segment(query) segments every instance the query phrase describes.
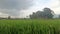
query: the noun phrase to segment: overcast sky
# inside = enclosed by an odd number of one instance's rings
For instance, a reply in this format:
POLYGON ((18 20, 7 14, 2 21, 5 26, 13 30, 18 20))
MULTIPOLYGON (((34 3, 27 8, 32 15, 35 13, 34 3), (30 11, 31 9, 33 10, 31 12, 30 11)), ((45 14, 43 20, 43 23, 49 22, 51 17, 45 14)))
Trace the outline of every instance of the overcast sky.
POLYGON ((45 7, 51 8, 53 10, 55 10, 53 11, 57 14, 60 14, 60 0, 0 0, 0 14, 1 18, 3 15, 3 17, 8 16, 21 17, 25 17, 33 12, 38 11, 36 10, 41 10, 45 7))

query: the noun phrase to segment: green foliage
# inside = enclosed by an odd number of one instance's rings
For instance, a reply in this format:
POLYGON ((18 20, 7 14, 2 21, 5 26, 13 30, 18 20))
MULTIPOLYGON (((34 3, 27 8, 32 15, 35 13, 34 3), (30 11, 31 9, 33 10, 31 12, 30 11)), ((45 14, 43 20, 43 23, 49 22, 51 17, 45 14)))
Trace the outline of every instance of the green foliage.
POLYGON ((53 18, 54 14, 54 12, 49 8, 44 8, 43 11, 37 11, 35 14, 34 11, 32 15, 30 15, 30 19, 31 17, 33 19, 34 17, 34 19, 39 18, 53 18))
POLYGON ((28 19, 30 20, 0 20, 0 34, 60 34, 60 20, 59 19, 53 20, 55 19, 45 19, 47 20, 41 19, 42 20, 38 19, 30 19, 32 20, 28 19))

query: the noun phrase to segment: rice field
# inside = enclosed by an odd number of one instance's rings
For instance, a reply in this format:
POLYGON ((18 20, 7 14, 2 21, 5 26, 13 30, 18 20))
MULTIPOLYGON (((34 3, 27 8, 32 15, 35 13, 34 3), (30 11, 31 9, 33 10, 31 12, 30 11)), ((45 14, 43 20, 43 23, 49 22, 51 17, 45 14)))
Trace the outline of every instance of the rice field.
POLYGON ((60 34, 60 20, 58 19, 45 19, 47 20, 43 19, 42 20, 40 19, 27 19, 25 20, 0 20, 0 34, 60 34))

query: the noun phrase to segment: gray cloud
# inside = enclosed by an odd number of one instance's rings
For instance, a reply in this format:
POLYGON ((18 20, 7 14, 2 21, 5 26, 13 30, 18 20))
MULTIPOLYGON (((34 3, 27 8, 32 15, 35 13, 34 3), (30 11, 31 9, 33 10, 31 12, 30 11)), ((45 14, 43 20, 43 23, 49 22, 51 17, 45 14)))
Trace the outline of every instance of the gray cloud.
POLYGON ((27 9, 31 6, 33 5, 33 1, 31 0, 0 0, 0 12, 6 14, 13 16, 19 16, 21 10, 23 10, 27 9))

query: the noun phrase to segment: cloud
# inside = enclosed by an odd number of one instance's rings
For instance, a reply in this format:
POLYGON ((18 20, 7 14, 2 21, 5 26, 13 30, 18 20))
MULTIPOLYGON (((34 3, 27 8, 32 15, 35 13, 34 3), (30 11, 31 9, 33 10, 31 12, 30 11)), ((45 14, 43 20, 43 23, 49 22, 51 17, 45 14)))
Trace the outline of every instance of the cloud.
POLYGON ((59 10, 60 12, 59 8, 60 10, 59 6, 60 8, 60 0, 0 0, 0 11, 1 15, 5 14, 3 15, 7 14, 6 15, 14 16, 18 16, 23 17, 28 15, 32 13, 33 12, 38 11, 36 10, 41 10, 45 7, 48 7, 55 11, 56 15, 58 13, 60 13, 59 10))
POLYGON ((59 8, 60 10, 59 6, 60 8, 60 0, 36 0, 36 4, 35 2, 36 7, 39 7, 36 9, 41 9, 41 10, 46 7, 50 8, 57 14, 59 14, 60 12, 59 8))
POLYGON ((0 0, 0 13, 7 14, 11 16, 19 16, 21 10, 25 10, 29 8, 29 7, 33 5, 33 1, 31 0, 0 0))
POLYGON ((56 14, 59 14, 60 13, 60 10, 59 10, 60 8, 59 7, 60 7, 60 4, 59 5, 60 1, 59 0, 34 0, 34 6, 30 8, 29 10, 28 9, 26 13, 24 12, 24 15, 28 15, 31 14, 32 12, 35 12, 35 11, 42 10, 43 8, 47 7, 53 10, 56 14), (29 12, 29 13, 28 12, 29 12), (28 14, 27 13, 28 13, 28 14))
POLYGON ((50 7, 53 11, 54 9, 54 11, 56 14, 60 14, 60 0, 54 0, 50 3, 50 7))

